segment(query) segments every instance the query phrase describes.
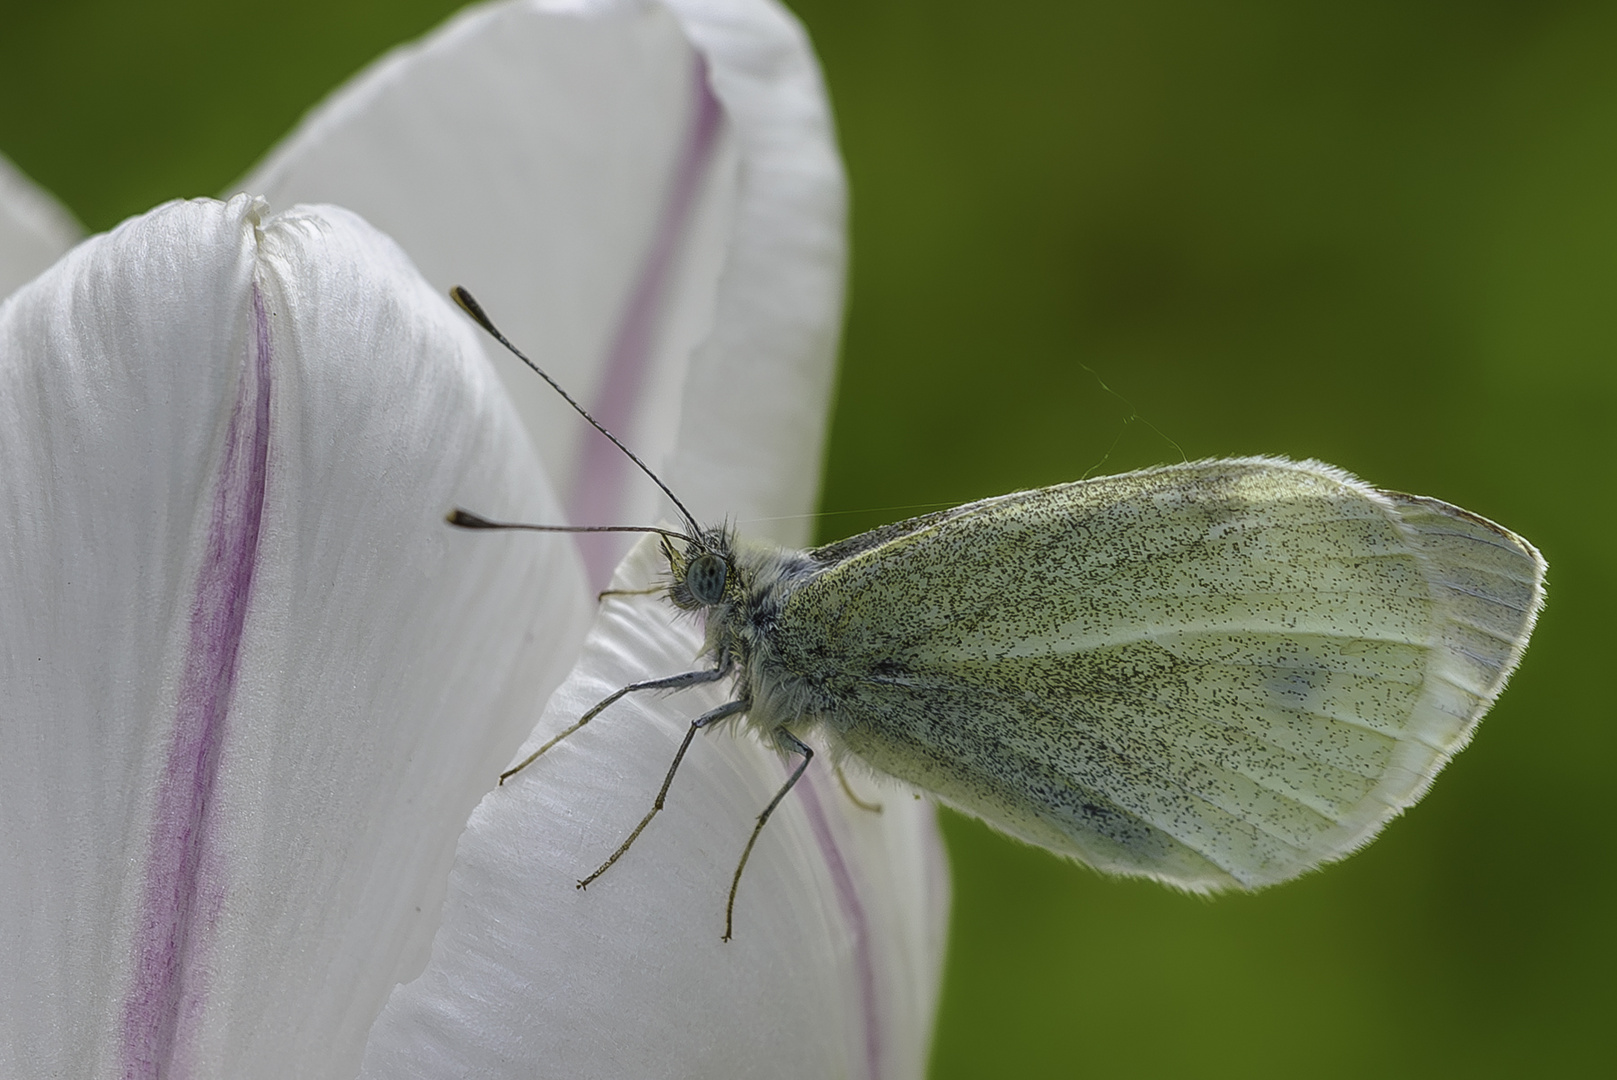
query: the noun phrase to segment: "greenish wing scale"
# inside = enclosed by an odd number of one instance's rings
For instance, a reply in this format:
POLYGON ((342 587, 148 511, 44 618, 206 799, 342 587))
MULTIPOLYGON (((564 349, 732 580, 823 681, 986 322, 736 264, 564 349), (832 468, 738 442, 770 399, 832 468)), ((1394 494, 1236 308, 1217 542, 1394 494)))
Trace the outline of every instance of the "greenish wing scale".
POLYGON ((1543 564, 1530 545, 1494 524, 1439 501, 1376 491, 1328 466, 1263 458, 1195 463, 1009 495, 891 527, 875 543, 838 545, 815 552, 827 568, 791 593, 776 644, 786 670, 825 671, 827 655, 840 660, 821 692, 832 704, 820 718, 843 750, 1015 835, 1113 873, 1144 875, 1195 891, 1271 885, 1348 854, 1414 801, 1467 738, 1518 662, 1541 601, 1543 564))

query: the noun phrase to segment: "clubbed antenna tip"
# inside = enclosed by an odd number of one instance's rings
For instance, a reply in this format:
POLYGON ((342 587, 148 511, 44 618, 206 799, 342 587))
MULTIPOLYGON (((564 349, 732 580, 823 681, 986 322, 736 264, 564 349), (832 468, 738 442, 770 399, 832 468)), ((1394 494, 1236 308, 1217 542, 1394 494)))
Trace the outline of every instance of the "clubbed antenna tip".
POLYGON ((502 336, 494 326, 492 322, 472 295, 461 286, 457 285, 450 288, 450 294, 453 300, 487 332, 498 339, 502 336))
POLYGON ((493 522, 463 509, 455 508, 446 515, 447 522, 454 526, 470 529, 493 529, 503 527, 493 522))

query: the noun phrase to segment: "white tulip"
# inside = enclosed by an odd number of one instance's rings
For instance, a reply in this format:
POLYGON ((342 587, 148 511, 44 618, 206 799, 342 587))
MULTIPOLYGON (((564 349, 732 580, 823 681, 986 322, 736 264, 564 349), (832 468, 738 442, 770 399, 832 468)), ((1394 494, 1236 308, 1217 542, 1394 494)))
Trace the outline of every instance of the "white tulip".
MULTIPOLYGON (((528 351, 615 425, 697 513, 795 544, 809 531, 840 310, 844 253, 842 179, 819 75, 800 27, 764 1, 503 5, 475 9, 368 69, 321 107, 242 186, 257 196, 170 203, 78 245, 0 306, 0 1074, 146 1077, 917 1076, 924 1070, 948 890, 928 807, 890 788, 881 815, 854 808, 827 770, 814 769, 771 822, 742 882, 734 942, 720 943, 728 877, 755 816, 784 775, 780 761, 747 738, 704 737, 687 758, 664 811, 620 863, 585 893, 574 888, 647 810, 683 727, 723 690, 628 698, 504 787, 490 790, 499 769, 618 684, 692 667, 699 634, 653 601, 593 600, 602 570, 619 552, 559 537, 457 532, 442 521, 453 505, 505 519, 649 523, 663 512, 656 490, 531 377, 501 358, 521 397, 514 408, 479 332, 443 298, 446 285, 464 282, 528 351)), ((18 280, 71 238, 46 197, 9 176, 0 185, 0 280, 18 280)), ((627 582, 656 571, 643 550, 618 571, 627 582)))

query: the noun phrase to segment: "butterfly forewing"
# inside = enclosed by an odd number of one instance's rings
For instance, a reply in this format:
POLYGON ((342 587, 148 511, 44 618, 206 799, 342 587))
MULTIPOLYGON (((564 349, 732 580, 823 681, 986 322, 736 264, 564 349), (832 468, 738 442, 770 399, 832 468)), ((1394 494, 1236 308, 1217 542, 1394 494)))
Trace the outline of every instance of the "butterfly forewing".
POLYGON ((1248 459, 1196 463, 1004 496, 909 522, 811 553, 828 565, 789 597, 774 642, 786 670, 825 672, 826 723, 853 754, 1021 837, 1113 872, 1143 874, 1196 890, 1276 883, 1353 850, 1420 794, 1486 710, 1521 654, 1540 601, 1543 564, 1529 544, 1489 522, 1437 501, 1378 492, 1325 465, 1248 459))

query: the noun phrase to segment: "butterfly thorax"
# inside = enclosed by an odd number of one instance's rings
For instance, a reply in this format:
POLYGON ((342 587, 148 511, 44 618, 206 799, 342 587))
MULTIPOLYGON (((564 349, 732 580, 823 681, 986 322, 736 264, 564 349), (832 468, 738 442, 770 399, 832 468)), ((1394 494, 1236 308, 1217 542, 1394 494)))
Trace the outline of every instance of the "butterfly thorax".
POLYGON ((765 732, 784 727, 800 730, 824 712, 823 694, 781 663, 774 644, 781 615, 791 593, 822 570, 824 565, 803 552, 736 538, 728 529, 705 530, 694 544, 669 552, 671 579, 668 598, 681 609, 701 613, 707 627, 704 654, 735 665, 737 695, 748 702, 747 721, 765 732), (704 603, 701 590, 712 585, 711 576, 704 577, 703 555, 719 558, 725 569, 721 599, 704 603))

